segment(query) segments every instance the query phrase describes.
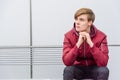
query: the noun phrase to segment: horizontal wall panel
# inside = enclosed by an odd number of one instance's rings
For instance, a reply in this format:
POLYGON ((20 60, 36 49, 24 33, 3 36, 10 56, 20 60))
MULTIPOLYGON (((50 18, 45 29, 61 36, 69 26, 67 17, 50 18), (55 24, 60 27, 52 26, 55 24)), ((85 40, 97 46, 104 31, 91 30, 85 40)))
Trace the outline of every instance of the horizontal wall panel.
POLYGON ((57 48, 51 47, 52 48, 47 47, 49 48, 45 47, 47 48, 33 48, 33 64, 37 65, 35 64, 46 65, 44 64, 49 65, 56 65, 63 64, 62 61, 62 48, 57 47, 59 48, 55 47, 57 48))
POLYGON ((2 49, 4 48, 0 49, 0 65, 4 65, 7 64, 5 65, 12 64, 10 65, 14 64, 17 65, 15 64, 19 65, 20 63, 20 65, 24 64, 27 65, 25 64, 30 65, 30 49, 28 48, 11 48, 7 49, 9 48, 5 49, 6 48, 2 49))
POLYGON ((43 79, 50 80, 63 80, 63 71, 65 66, 63 65, 34 65, 33 70, 33 77, 34 79, 45 80, 43 79))
MULTIPOLYGON (((20 79, 18 80, 22 79, 20 80, 26 79, 30 79, 30 66, 28 65, 11 65, 7 64, 9 65, 0 65, 0 80, 15 80, 20 79)), ((1 64, 1 63, 0 62, 0 64, 1 64)))

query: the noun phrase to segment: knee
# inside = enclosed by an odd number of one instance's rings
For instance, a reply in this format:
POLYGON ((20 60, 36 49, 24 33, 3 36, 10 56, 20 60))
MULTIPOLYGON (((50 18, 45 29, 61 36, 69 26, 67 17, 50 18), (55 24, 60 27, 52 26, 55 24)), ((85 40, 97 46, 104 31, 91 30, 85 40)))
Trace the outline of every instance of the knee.
POLYGON ((99 67, 97 70, 98 73, 103 74, 109 74, 109 69, 106 67, 99 67))
POLYGON ((74 67, 72 66, 67 66, 66 68, 65 66, 64 73, 64 74, 66 73, 70 73, 69 74, 74 72, 74 67))
POLYGON ((69 66, 65 67, 63 75, 63 80, 73 80, 74 76, 74 67, 72 66, 69 66))

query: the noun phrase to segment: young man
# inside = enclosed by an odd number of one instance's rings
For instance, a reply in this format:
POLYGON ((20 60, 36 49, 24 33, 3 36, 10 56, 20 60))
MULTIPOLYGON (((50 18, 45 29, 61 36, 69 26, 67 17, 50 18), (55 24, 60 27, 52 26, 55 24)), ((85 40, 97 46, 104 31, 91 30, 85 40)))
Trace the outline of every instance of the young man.
POLYGON ((95 80, 108 80, 109 73, 109 69, 106 67, 108 62, 109 57, 108 54, 108 48, 106 36, 103 32, 97 29, 93 24, 95 17, 95 16, 92 10, 88 8, 82 8, 78 10, 77 10, 74 16, 75 22, 73 28, 65 34, 64 38, 63 47, 63 53, 62 57, 63 61, 66 66, 64 70, 63 79, 66 80, 74 80, 72 79, 80 80, 86 78, 91 78, 95 80))

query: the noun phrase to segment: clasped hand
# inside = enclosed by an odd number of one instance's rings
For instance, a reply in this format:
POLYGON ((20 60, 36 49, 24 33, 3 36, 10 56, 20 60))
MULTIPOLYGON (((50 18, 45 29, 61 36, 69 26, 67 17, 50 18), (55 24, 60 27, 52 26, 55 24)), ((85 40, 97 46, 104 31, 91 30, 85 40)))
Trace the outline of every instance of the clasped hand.
POLYGON ((90 47, 93 47, 93 43, 90 37, 89 33, 85 32, 80 32, 79 34, 79 38, 77 44, 76 44, 78 48, 79 48, 81 44, 85 41, 89 44, 90 47))

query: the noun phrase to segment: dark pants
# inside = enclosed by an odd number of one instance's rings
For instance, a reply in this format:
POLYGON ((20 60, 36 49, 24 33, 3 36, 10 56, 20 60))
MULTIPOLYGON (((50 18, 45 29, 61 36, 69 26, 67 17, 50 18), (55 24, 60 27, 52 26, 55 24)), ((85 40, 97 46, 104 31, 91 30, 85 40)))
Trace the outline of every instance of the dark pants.
POLYGON ((95 80, 108 80, 109 73, 109 69, 106 67, 102 67, 92 66, 88 67, 78 66, 69 66, 65 67, 63 75, 63 80, 70 80, 77 79, 75 80, 88 79, 86 78, 90 79, 88 78, 95 80))

